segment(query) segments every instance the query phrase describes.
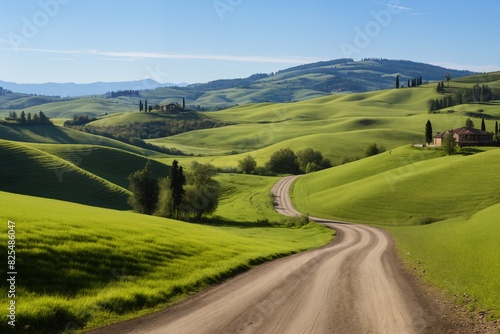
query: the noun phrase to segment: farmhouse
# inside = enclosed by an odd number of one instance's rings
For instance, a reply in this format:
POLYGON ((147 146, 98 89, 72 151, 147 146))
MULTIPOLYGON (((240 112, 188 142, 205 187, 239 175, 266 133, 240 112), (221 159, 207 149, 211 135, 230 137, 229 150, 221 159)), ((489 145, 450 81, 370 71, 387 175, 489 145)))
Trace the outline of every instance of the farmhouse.
POLYGON ((438 133, 434 138, 434 146, 442 146, 443 139, 447 134, 451 133, 456 141, 457 145, 461 146, 476 146, 491 145, 493 141, 493 134, 488 132, 472 128, 463 127, 461 128, 455 129, 444 132, 438 133))

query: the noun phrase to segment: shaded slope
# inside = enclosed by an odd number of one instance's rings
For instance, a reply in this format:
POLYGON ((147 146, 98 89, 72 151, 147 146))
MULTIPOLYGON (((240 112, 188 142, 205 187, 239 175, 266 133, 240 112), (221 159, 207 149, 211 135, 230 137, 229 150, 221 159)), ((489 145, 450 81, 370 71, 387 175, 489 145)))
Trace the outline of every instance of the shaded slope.
MULTIPOLYGON (((145 157, 117 149, 99 146, 83 145, 56 145, 30 144, 29 146, 36 148, 65 160, 93 174, 109 181, 128 190, 129 182, 127 177, 132 173, 143 168, 149 159, 145 157)), ((169 175, 169 167, 152 159, 152 172, 154 177, 165 177, 169 175)))
POLYGON ((94 206, 121 209, 128 209, 127 201, 128 191, 123 188, 109 182, 78 167, 73 164, 37 149, 18 143, 0 140, 0 190, 10 192, 41 197, 57 199, 94 206))

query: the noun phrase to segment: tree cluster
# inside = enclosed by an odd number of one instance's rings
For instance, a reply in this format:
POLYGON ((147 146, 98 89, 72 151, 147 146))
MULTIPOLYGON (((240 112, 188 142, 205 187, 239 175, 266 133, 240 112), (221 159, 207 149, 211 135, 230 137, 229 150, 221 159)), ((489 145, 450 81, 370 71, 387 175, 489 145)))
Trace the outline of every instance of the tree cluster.
POLYGON ((444 82, 439 82, 437 86, 436 91, 439 93, 444 93, 445 91, 445 89, 444 82))
POLYGON ((207 215, 212 214, 217 208, 219 200, 220 190, 219 184, 214 178, 216 175, 216 170, 214 166, 210 164, 203 164, 193 161, 190 170, 186 175, 183 169, 175 159, 169 172, 169 176, 161 179, 153 178, 151 171, 151 162, 148 162, 143 170, 137 171, 129 176, 130 187, 129 188, 132 194, 129 199, 129 203, 134 210, 140 213, 184 220, 201 222, 202 218, 207 215))
POLYGON ((109 98, 116 98, 121 96, 134 97, 139 97, 140 95, 140 94, 139 90, 118 90, 120 91, 112 92, 108 93, 107 96, 109 98))
MULTIPOLYGON (((408 79, 407 87, 417 87, 423 84, 423 80, 422 76, 417 77, 419 78, 408 79)), ((400 76, 398 74, 396 77, 396 88, 398 89, 404 87, 401 84, 400 76)))
POLYGON ((365 157, 369 157, 377 155, 381 153, 385 152, 385 147, 381 146, 379 146, 375 143, 367 146, 367 147, 365 150, 365 157))
POLYGON ((423 80, 421 75, 420 77, 411 79, 408 79, 408 87, 417 87, 423 84, 423 80))
POLYGON ((83 115, 74 115, 72 119, 64 122, 64 126, 66 127, 75 126, 79 126, 84 125, 97 120, 96 118, 92 118, 87 115, 81 114, 83 115))
POLYGON ((20 125, 26 126, 27 125, 53 125, 49 118, 41 111, 32 115, 31 113, 26 114, 23 110, 18 117, 17 113, 15 111, 11 111, 6 119, 6 120, 15 122, 20 125))
MULTIPOLYGON (((433 99, 429 100, 428 104, 428 108, 429 112, 433 112, 442 109, 462 104, 482 102, 488 102, 500 98, 497 96, 497 92, 493 91, 488 85, 481 85, 477 84, 472 88, 465 88, 456 90, 453 94, 447 95, 440 99, 433 99)), ((438 92, 444 92, 444 83, 440 83, 438 86, 438 92)))
POLYGON ((90 125, 86 126, 77 126, 76 129, 83 131, 111 137, 124 141, 128 141, 129 138, 152 139, 157 138, 161 138, 175 135, 190 131, 204 129, 215 128, 229 125, 230 124, 206 118, 199 119, 154 119, 142 122, 138 122, 96 127, 90 125))
POLYGON ((286 149, 281 149, 272 154, 269 160, 264 167, 257 167, 257 163, 253 157, 249 155, 238 162, 238 166, 241 171, 246 174, 272 175, 281 174, 293 174, 293 175, 310 173, 332 167, 330 160, 324 158, 320 151, 315 151, 310 147, 296 153, 287 147, 286 149))

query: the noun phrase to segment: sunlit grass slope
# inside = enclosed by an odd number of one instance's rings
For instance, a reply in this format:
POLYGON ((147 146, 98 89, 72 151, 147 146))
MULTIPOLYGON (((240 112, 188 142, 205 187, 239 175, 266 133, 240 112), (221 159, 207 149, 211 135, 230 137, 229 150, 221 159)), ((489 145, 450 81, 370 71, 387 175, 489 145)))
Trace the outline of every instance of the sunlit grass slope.
POLYGON ((267 219, 270 222, 279 222, 283 220, 283 216, 274 211, 270 190, 279 179, 278 177, 266 177, 250 175, 234 174, 219 174, 218 179, 222 187, 220 203, 215 215, 229 222, 241 222, 254 223, 258 221, 263 221, 267 219))
POLYGON ((298 209, 303 212, 308 212, 312 215, 366 223, 394 225, 403 225, 420 224, 462 216, 466 216, 500 202, 500 174, 492 172, 492 168, 500 163, 500 150, 496 149, 468 156, 461 155, 428 159, 440 154, 434 151, 421 151, 407 146, 373 157, 309 175, 299 179, 293 190, 294 199, 298 209))
POLYGON ((128 191, 69 162, 55 156, 21 143, 12 142, 0 140, 0 159, 1 163, 0 176, 0 190, 22 194, 57 199, 102 207, 121 209, 128 209, 127 203, 128 191))
POLYGON ((425 226, 401 227, 392 227, 388 229, 395 235, 401 255, 408 261, 410 267, 415 269, 429 281, 446 292, 449 298, 455 298, 464 303, 472 310, 476 312, 487 312, 487 317, 491 320, 500 318, 500 232, 498 214, 500 210, 500 205, 494 205, 476 213, 469 218, 456 218, 425 226))
MULTIPOLYGON (((332 231, 318 225, 309 225, 295 229, 263 227, 246 228, 214 227, 191 224, 127 212, 103 209, 70 203, 0 192, 0 221, 10 220, 16 222, 17 278, 17 316, 16 329, 20 332, 27 330, 31 333, 54 333, 69 328, 93 327, 139 315, 163 307, 221 280, 244 270, 258 263, 302 250, 318 247, 331 240, 332 231)), ((7 236, 6 232, 1 237, 0 250, 6 254, 7 236)), ((7 325, 5 321, 0 324, 0 331, 7 332, 7 325)), ((2 305, 7 305, 7 294, 0 296, 2 305)))
MULTIPOLYGON (((430 118, 435 132, 463 126, 470 113, 477 113, 478 109, 494 118, 500 117, 500 107, 493 105, 472 105, 456 106, 454 114, 446 111, 433 115, 427 113, 427 103, 430 98, 439 98, 432 83, 418 88, 380 91, 365 93, 324 97, 296 103, 282 104, 267 103, 243 106, 209 114, 210 117, 235 124, 221 128, 194 131, 170 137, 149 140, 152 144, 170 147, 181 147, 184 152, 212 156, 213 164, 223 166, 242 158, 233 153, 252 154, 260 163, 268 160, 273 150, 285 147, 300 148, 310 146, 320 151, 335 163, 340 162, 344 156, 361 156, 369 144, 376 143, 390 149, 410 143, 423 143, 425 124, 430 118)), ((494 129, 494 120, 487 120, 487 129, 494 129)), ((480 120, 475 120, 480 125, 480 120)))
POLYGON ((400 255, 427 280, 447 293, 449 297, 457 298, 475 311, 487 312, 490 319, 498 319, 500 315, 500 263, 497 258, 500 253, 500 234, 497 213, 500 208, 500 175, 494 171, 500 162, 500 149, 490 149, 468 156, 460 155, 448 157, 437 151, 416 149, 406 146, 369 158, 302 177, 296 183, 293 190, 293 200, 299 211, 308 212, 313 216, 380 225, 389 230, 395 235, 400 255))
POLYGON ((105 146, 115 148, 142 155, 149 156, 155 155, 160 156, 162 154, 144 149, 115 140, 108 138, 94 135, 67 128, 56 126, 40 126, 42 125, 23 127, 14 125, 0 124, 0 139, 30 143, 63 144, 72 144, 95 145, 105 146))
POLYGON ((81 98, 68 101, 54 102, 36 106, 25 109, 26 113, 30 112, 32 113, 39 112, 41 109, 48 117, 59 118, 71 118, 76 114, 86 114, 92 117, 98 117, 114 113, 135 111, 138 110, 138 105, 134 105, 134 104, 125 99, 117 99, 97 98, 87 97, 85 98, 81 98))

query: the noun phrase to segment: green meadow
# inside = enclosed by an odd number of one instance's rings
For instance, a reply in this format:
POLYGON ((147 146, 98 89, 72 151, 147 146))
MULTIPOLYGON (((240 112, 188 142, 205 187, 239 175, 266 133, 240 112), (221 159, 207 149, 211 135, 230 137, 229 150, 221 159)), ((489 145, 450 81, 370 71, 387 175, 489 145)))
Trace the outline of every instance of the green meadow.
MULTIPOLYGON (((426 273, 422 277, 451 297, 467 295, 461 301, 476 311, 488 311, 489 319, 498 319, 500 309, 498 256, 500 248, 495 216, 500 200, 500 177, 493 172, 500 162, 500 150, 495 148, 464 151, 448 158, 440 150, 413 148, 411 143, 423 143, 426 120, 431 119, 434 133, 462 126, 470 116, 479 127, 481 116, 487 115, 486 128, 492 132, 495 120, 500 119, 500 106, 497 102, 456 106, 433 114, 427 113, 427 100, 439 98, 434 83, 416 88, 352 94, 337 94, 294 103, 252 103, 217 112, 204 113, 203 117, 232 124, 224 127, 187 132, 171 137, 146 140, 156 145, 176 148, 194 156, 174 157, 67 128, 42 126, 22 127, 0 122, 0 220, 16 220, 19 282, 19 331, 63 332, 72 328, 89 328, 141 315, 162 308, 263 261, 323 245, 332 239, 332 231, 315 224, 302 226, 277 214, 274 209, 269 190, 279 178, 225 173, 217 175, 222 191, 218 209, 210 219, 211 225, 197 225, 131 213, 127 203, 129 174, 143 167, 148 159, 153 160, 153 174, 158 177, 166 176, 174 158, 186 169, 194 160, 232 171, 245 156, 251 155, 261 167, 279 148, 291 148, 296 151, 310 147, 323 153, 336 167, 301 177, 294 186, 292 195, 296 208, 311 215, 382 226, 395 236, 400 254, 410 267, 426 273), (374 143, 387 148, 385 153, 341 165, 346 158, 361 158, 367 146, 374 143)), ((131 99, 102 99, 87 98, 43 105, 48 116, 69 117, 77 112, 102 116, 95 124, 109 126, 172 117, 155 113, 138 113, 131 99)), ((500 74, 494 73, 471 78, 460 78, 450 81, 451 87, 469 87, 478 82, 500 88, 500 74)), ((212 103, 221 96, 206 94, 212 103)), ((5 250, 6 240, 4 235, 1 247, 5 250)))
POLYGON ((500 149, 487 149, 471 155, 464 151, 465 155, 447 156, 436 150, 418 149, 406 146, 382 154, 328 170, 310 174, 299 179, 293 187, 293 199, 297 208, 314 216, 375 225, 389 230, 396 238, 399 252, 410 268, 414 268, 424 279, 443 290, 448 297, 463 303, 474 312, 485 312, 490 320, 498 319, 500 315, 500 267, 498 259, 500 244, 497 213, 500 207, 500 176, 492 171, 500 162, 500 149))
MULTIPOLYGON (((21 195, 0 192, 0 220, 16 222, 17 292, 17 323, 18 332, 25 330, 36 333, 59 332, 69 328, 90 328, 133 317, 160 309, 222 280, 264 261, 323 245, 331 240, 332 231, 317 225, 311 224, 299 228, 259 227, 203 226, 143 215, 21 195)), ((7 237, 3 234, 0 248, 6 253, 7 237)), ((0 329, 7 331, 7 323, 1 322, 0 329)), ((1 299, 4 306, 9 301, 5 294, 1 299)))

